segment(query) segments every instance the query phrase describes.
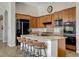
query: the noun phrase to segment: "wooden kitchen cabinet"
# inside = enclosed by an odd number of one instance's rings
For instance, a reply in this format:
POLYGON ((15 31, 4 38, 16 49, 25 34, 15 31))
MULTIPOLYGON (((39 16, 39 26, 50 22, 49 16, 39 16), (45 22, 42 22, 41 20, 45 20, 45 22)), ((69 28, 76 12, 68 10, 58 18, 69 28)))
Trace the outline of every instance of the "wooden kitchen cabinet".
POLYGON ((52 15, 52 25, 54 28, 55 24, 55 19, 56 19, 54 14, 50 14, 52 15))
POLYGON ((61 10, 63 11, 59 11, 58 15, 59 17, 59 19, 65 20, 65 10, 61 10))
POLYGON ((54 20, 63 19, 63 21, 71 21, 71 22, 76 20, 76 7, 72 7, 72 8, 65 9, 61 11, 56 12, 52 13, 54 14, 54 18, 52 15, 52 17, 54 20))
POLYGON ((16 19, 23 19, 30 20, 30 16, 28 15, 17 13, 16 14, 16 19))
POLYGON ((54 15, 54 20, 56 20, 60 17, 58 17, 58 12, 55 12, 54 15))
POLYGON ((74 8, 69 8, 68 11, 68 21, 70 21, 71 22, 76 20, 76 7, 72 7, 74 8))
MULTIPOLYGON (((71 7, 73 8, 65 9, 64 12, 64 22, 71 22, 76 21, 76 7, 71 7)), ((62 14, 62 16, 63 16, 63 15, 62 14)))
POLYGON ((45 27, 43 23, 46 22, 52 22, 54 28, 55 22, 55 20, 62 19, 63 19, 64 22, 69 22, 70 21, 71 22, 76 20, 76 7, 72 7, 72 8, 65 9, 61 11, 55 12, 52 14, 38 17, 29 16, 29 15, 20 14, 16 13, 16 18, 19 19, 23 19, 30 20, 30 28, 38 28, 36 27, 40 28, 45 27))
POLYGON ((45 18, 46 18, 45 22, 51 22, 52 20, 52 15, 50 14, 48 15, 46 15, 45 18))
POLYGON ((43 23, 46 22, 51 22, 52 20, 52 15, 46 15, 44 16, 38 17, 37 21, 38 23, 38 27, 43 28, 41 27, 45 27, 43 23))
POLYGON ((58 40, 58 57, 65 57, 66 55, 66 48, 65 39, 60 39, 62 40, 58 40))
POLYGON ((30 20, 29 25, 30 23, 30 28, 37 28, 37 18, 35 17, 31 17, 30 20))
POLYGON ((44 23, 46 18, 43 16, 44 17, 39 17, 37 23, 38 21, 38 27, 40 28, 44 27, 43 21, 44 23))

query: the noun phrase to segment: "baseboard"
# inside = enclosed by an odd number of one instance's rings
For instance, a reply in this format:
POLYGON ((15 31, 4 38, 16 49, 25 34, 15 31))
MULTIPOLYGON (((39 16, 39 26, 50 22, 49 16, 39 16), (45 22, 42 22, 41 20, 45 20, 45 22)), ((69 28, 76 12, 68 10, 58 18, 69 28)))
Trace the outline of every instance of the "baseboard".
POLYGON ((8 44, 9 47, 15 47, 15 44, 8 44))

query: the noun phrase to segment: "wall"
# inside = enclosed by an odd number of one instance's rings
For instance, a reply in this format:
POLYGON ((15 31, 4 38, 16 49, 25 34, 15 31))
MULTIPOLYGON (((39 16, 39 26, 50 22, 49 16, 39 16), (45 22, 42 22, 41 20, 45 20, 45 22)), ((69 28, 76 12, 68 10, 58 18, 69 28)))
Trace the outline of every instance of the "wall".
POLYGON ((16 40, 15 42, 16 38, 16 32, 15 28, 16 30, 16 26, 15 13, 15 2, 12 2, 8 3, 8 16, 9 14, 8 19, 8 44, 7 42, 8 46, 13 47, 16 45, 16 40))
POLYGON ((37 16, 38 15, 38 11, 37 8, 31 5, 27 4, 20 3, 16 3, 16 12, 19 13, 25 14, 28 15, 37 16))
POLYGON ((3 24, 3 20, 0 19, 0 40, 3 40, 3 31, 2 26, 3 24))
MULTIPOLYGON (((49 2, 46 5, 41 5, 39 4, 39 5, 36 2, 37 6, 32 6, 32 4, 34 4, 33 2, 30 2, 30 4, 28 2, 26 4, 23 4, 23 3, 16 3, 16 12, 23 13, 26 14, 27 16, 28 14, 32 16, 35 16, 38 17, 38 16, 47 15, 49 13, 47 12, 47 8, 50 5, 49 2), (29 4, 29 5, 28 4, 29 4)), ((75 2, 54 2, 51 4, 53 6, 53 12, 51 13, 59 11, 68 8, 76 6, 76 3, 75 2)), ((42 3, 42 2, 41 2, 42 3)))
POLYGON ((8 27, 8 31, 7 36, 8 34, 7 38, 8 36, 7 45, 11 47, 15 46, 15 41, 16 37, 15 33, 16 33, 15 27, 16 29, 15 22, 16 24, 15 19, 15 3, 13 2, 0 2, 0 14, 4 15, 3 16, 3 42, 7 41, 6 40, 5 36, 6 36, 5 32, 6 34, 5 28, 6 30, 5 25, 6 27, 5 21, 7 21, 5 18, 5 11, 7 10, 9 16, 8 17, 8 24, 6 25, 8 25, 7 29, 8 27))
POLYGON ((79 3, 76 3, 76 43, 77 41, 76 45, 78 46, 76 46, 77 50, 76 52, 79 53, 79 3))
MULTIPOLYGON (((53 6, 53 10, 52 13, 55 12, 60 11, 64 9, 65 9, 76 6, 76 3, 74 2, 55 2, 51 4, 53 6)), ((39 9, 39 14, 38 12, 39 15, 38 16, 50 14, 47 12, 47 8, 49 5, 49 4, 45 6, 41 6, 39 9)))
MULTIPOLYGON (((2 15, 3 16, 3 24, 4 24, 4 11, 5 11, 7 4, 6 2, 2 3, 2 2, 0 2, 0 15, 2 15)), ((5 40, 4 40, 4 35, 5 33, 4 33, 4 25, 3 25, 3 33, 2 32, 1 37, 0 37, 3 40, 3 43, 5 40), (2 35, 2 34, 4 34, 2 35), (3 36, 3 37, 2 37, 3 36)))

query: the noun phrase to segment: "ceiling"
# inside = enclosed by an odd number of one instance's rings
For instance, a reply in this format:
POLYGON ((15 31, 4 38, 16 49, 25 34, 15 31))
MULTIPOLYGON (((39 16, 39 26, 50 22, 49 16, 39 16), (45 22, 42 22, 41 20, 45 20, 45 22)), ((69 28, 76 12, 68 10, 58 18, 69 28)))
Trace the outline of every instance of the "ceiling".
POLYGON ((53 6, 53 10, 52 13, 55 12, 68 8, 76 6, 76 3, 74 2, 17 2, 16 5, 16 12, 22 13, 34 16, 38 16, 47 15, 48 14, 47 9, 49 5, 52 5, 53 6))
POLYGON ((23 2, 23 4, 26 4, 31 5, 36 7, 40 6, 38 7, 42 6, 40 7, 44 6, 49 5, 54 3, 52 2, 23 2))
POLYGON ((49 6, 50 5, 58 7, 57 6, 59 7, 60 4, 60 8, 63 4, 67 5, 72 4, 72 5, 76 3, 70 2, 18 2, 16 3, 24 4, 28 6, 29 4, 29 6, 33 6, 37 8, 42 7, 49 6))

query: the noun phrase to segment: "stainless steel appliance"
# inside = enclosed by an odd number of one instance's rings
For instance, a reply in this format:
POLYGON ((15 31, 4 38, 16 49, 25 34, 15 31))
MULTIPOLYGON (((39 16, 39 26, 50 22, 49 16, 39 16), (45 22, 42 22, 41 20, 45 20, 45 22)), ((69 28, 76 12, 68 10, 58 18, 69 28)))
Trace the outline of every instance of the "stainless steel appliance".
POLYGON ((65 22, 64 25, 64 33, 69 34, 75 34, 76 32, 76 28, 75 24, 77 23, 73 22, 65 22))
POLYGON ((67 49, 76 50, 76 22, 65 22, 64 25, 64 36, 67 37, 66 40, 66 47, 67 49))
MULTIPOLYGON (((29 34, 29 20, 24 19, 20 19, 16 21, 16 38, 18 36, 19 38, 20 35, 29 34)), ((16 39, 16 44, 17 46, 18 42, 16 39)))
POLYGON ((57 19, 59 20, 55 20, 55 26, 62 26, 63 24, 63 19, 57 19))

